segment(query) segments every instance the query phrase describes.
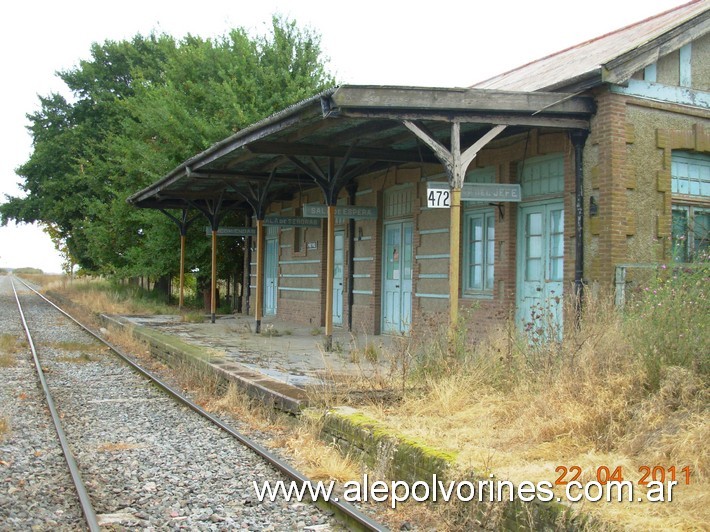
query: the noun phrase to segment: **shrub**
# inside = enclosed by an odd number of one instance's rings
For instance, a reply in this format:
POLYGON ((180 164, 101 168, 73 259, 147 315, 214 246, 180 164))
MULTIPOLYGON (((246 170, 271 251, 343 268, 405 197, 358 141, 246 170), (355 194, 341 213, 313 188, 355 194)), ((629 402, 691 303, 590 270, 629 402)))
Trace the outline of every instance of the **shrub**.
POLYGON ((627 318, 630 337, 636 352, 643 361, 649 386, 653 391, 659 388, 664 368, 675 366, 686 368, 703 377, 707 377, 710 370, 710 299, 707 294, 710 283, 710 263, 693 267, 660 267, 658 275, 642 288, 627 309, 627 318))

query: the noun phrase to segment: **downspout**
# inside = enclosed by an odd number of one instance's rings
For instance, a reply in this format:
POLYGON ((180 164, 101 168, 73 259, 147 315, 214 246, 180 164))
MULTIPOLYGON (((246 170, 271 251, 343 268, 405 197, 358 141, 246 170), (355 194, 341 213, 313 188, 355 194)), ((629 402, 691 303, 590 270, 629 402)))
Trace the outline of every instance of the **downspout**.
POLYGON ((588 133, 586 130, 575 130, 570 132, 570 138, 574 147, 575 159, 575 273, 574 278, 575 312, 576 325, 579 326, 581 320, 583 299, 584 257, 584 210, 583 177, 583 150, 588 133))
MULTIPOLYGON (((249 316, 251 304, 251 290, 250 286, 251 280, 251 261, 252 257, 251 253, 252 245, 252 237, 250 236, 245 237, 244 261, 243 276, 242 299, 242 311, 245 316, 249 316)), ((245 227, 251 227, 251 217, 248 212, 245 216, 245 227)))
MULTIPOLYGON (((354 301, 354 263, 355 241, 355 218, 350 218, 348 222, 348 231, 349 235, 348 244, 348 269, 347 292, 348 318, 348 330, 352 332, 353 311, 354 301)), ((357 183, 347 187, 350 205, 355 205, 356 197, 357 183)))

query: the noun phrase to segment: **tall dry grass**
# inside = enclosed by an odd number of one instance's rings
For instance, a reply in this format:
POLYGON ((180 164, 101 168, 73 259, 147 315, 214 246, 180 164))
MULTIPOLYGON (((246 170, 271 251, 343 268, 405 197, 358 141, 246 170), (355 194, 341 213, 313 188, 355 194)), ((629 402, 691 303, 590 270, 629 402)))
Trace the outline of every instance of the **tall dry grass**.
POLYGON ((314 480, 331 480, 341 481, 356 478, 359 470, 358 466, 348 457, 344 457, 332 446, 319 439, 320 429, 316 420, 304 419, 299 421, 251 397, 233 383, 226 384, 218 376, 202 367, 183 362, 177 369, 176 374, 180 385, 192 395, 200 406, 213 413, 227 414, 252 430, 270 433, 270 446, 283 450, 288 456, 293 465, 314 480))
POLYGON ((20 350, 26 347, 27 345, 26 341, 13 334, 3 333, 0 336, 0 367, 6 367, 13 366, 16 361, 15 354, 20 350))
POLYGON ((42 275, 32 274, 21 276, 27 280, 39 286, 46 292, 51 291, 71 300, 76 304, 95 311, 110 314, 173 314, 177 312, 175 307, 165 304, 150 292, 135 286, 131 286, 107 279, 90 277, 70 278, 64 275, 42 275))
POLYGON ((10 424, 8 419, 4 416, 0 416, 0 441, 2 441, 6 438, 10 431, 10 424))
POLYGON ((603 518, 643 528, 692 527, 710 520, 710 512, 699 501, 710 496, 707 478, 710 473, 708 363, 710 352, 710 315, 707 311, 708 270, 667 276, 647 290, 643 289, 623 313, 614 307, 611 295, 588 292, 579 326, 567 322, 563 341, 532 341, 509 323, 484 335, 471 329, 465 315, 453 335, 446 327, 428 329, 422 338, 413 338, 407 348, 410 366, 408 385, 397 404, 373 403, 365 410, 400 431, 439 448, 458 452, 459 475, 470 471, 512 480, 555 480, 557 465, 578 465, 584 469, 583 479, 593 480, 596 466, 622 466, 629 480, 638 481, 638 466, 692 467, 692 486, 682 486, 675 507, 658 505, 639 513, 638 508, 607 504, 603 518))

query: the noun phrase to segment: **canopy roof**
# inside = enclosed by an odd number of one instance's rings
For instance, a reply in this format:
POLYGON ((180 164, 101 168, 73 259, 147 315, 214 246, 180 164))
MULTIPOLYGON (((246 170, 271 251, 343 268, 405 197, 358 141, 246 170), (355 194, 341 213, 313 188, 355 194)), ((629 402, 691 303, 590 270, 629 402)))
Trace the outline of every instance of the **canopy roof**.
POLYGON ((236 133, 186 161, 160 180, 130 197, 127 201, 139 207, 168 209, 189 207, 202 200, 219 200, 223 209, 238 208, 288 197, 301 186, 329 184, 338 189, 358 176, 394 164, 439 162, 430 150, 404 125, 403 121, 412 121, 445 147, 450 145, 453 122, 460 122, 462 147, 478 140, 495 125, 507 125, 508 135, 533 127, 576 129, 589 129, 589 119, 595 109, 592 99, 563 93, 523 92, 474 89, 343 85, 330 89, 279 112, 236 133))

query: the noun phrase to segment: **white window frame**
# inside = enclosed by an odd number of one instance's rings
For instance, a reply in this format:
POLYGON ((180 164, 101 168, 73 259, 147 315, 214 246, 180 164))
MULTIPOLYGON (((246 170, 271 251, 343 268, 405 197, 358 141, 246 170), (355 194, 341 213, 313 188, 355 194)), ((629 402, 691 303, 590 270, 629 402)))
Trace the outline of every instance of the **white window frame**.
POLYGON ((710 184, 708 168, 710 168, 710 156, 705 153, 688 152, 681 150, 674 150, 672 154, 671 181, 672 203, 671 238, 671 252, 672 260, 678 262, 682 260, 693 262, 698 260, 697 254, 701 243, 697 241, 696 218, 700 215, 707 215, 710 211, 710 184), (685 226, 682 231, 678 230, 674 219, 678 213, 685 213, 685 226), (678 248, 681 244, 684 257, 678 257, 678 248))
POLYGON ((696 216, 699 214, 710 214, 710 206, 685 205, 681 204, 672 204, 672 213, 683 212, 686 214, 686 225, 683 235, 678 235, 675 228, 675 222, 672 220, 672 259, 678 263, 676 249, 682 242, 686 262, 694 262, 698 259, 697 254, 700 242, 696 242, 696 232, 695 228, 696 216))
POLYGON ((495 228, 496 218, 495 209, 489 208, 472 208, 464 211, 464 241, 463 266, 462 271, 464 272, 462 285, 463 297, 482 298, 493 298, 495 283, 495 228), (471 226, 473 219, 481 220, 482 233, 480 258, 474 255, 475 250, 471 226), (478 286, 473 283, 471 271, 478 264, 481 269, 481 282, 478 286))

